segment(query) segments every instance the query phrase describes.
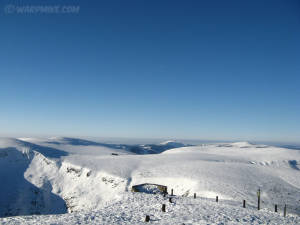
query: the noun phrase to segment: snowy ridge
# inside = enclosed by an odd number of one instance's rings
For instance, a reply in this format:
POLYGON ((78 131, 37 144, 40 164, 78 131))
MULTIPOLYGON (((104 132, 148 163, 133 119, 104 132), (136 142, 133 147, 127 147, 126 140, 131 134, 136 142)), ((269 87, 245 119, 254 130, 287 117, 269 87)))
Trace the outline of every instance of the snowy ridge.
POLYGON ((92 154, 97 154, 95 155, 111 153, 126 154, 158 154, 170 149, 182 147, 187 146, 191 146, 179 142, 173 141, 166 141, 159 144, 137 144, 133 145, 123 144, 118 144, 106 143, 95 141, 76 138, 62 137, 53 137, 49 138, 18 138, 18 141, 28 145, 34 145, 33 143, 37 144, 41 147, 42 146, 45 148, 52 148, 52 150, 59 149, 67 152, 61 152, 61 154, 69 153, 82 154, 87 154, 87 151, 92 154))
MULTIPOLYGON (((225 210, 222 215, 228 215, 228 221, 243 220, 245 213, 252 213, 244 220, 245 225, 252 220, 254 224, 263 221, 270 217, 280 221, 279 216, 269 212, 273 210, 275 204, 282 206, 287 203, 289 214, 300 214, 300 151, 247 143, 208 144, 199 146, 188 146, 166 150, 159 154, 151 154, 141 155, 132 153, 131 149, 124 145, 105 144, 96 142, 82 140, 51 138, 53 139, 0 139, 0 154, 1 180, 5 181, 1 187, 1 196, 0 212, 2 217, 16 215, 75 213, 70 215, 35 217, 37 221, 42 218, 54 224, 54 218, 71 221, 76 217, 84 221, 87 217, 91 223, 101 222, 109 224, 108 218, 119 223, 139 223, 149 207, 156 212, 155 204, 161 204, 162 199, 157 202, 157 198, 162 197, 144 194, 130 193, 132 185, 144 183, 155 183, 167 186, 169 191, 172 187, 181 205, 170 205, 174 213, 173 222, 182 221, 182 217, 176 217, 177 214, 186 213, 197 209, 201 212, 206 208, 212 217, 205 217, 195 211, 196 216, 191 219, 191 223, 196 223, 200 221, 221 221, 222 217, 216 216, 215 211, 225 210), (256 200, 256 192, 259 187, 262 191, 262 212, 255 212, 256 200), (149 206, 137 212, 129 211, 135 207, 142 207, 144 197, 150 200, 149 206), (247 200, 248 209, 242 211, 237 207, 226 209, 225 204, 229 207, 240 205, 243 199, 247 200), (204 207, 200 201, 191 199, 193 193, 208 201, 208 205, 204 207), (221 202, 220 207, 211 201, 215 196, 219 196, 221 202), (120 206, 124 212, 122 221, 118 216, 120 206), (234 212, 235 217, 225 214, 234 212), (94 214, 86 211, 100 212, 94 214), (193 201, 198 201, 196 207, 193 201), (118 155, 111 155, 117 151, 118 155), (182 200, 180 196, 186 196, 182 200)), ((155 213, 156 221, 160 223, 167 223, 168 216, 155 213)), ((19 217, 2 219, 0 223, 9 222, 13 224, 18 221, 19 217)), ((298 216, 286 219, 287 223, 294 224, 290 221, 298 221, 298 216)), ((161 147, 173 142, 160 143, 161 147)))

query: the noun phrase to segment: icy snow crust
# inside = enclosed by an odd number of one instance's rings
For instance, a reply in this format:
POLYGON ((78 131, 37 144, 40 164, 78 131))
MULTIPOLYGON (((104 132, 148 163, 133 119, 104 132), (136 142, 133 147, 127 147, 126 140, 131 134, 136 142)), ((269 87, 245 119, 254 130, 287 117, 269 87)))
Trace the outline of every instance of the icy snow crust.
MULTIPOLYGON (((217 224, 222 222, 226 224, 258 224, 262 223, 273 224, 300 224, 299 213, 300 215, 300 151, 262 145, 253 145, 246 142, 213 144, 183 147, 176 143, 177 148, 166 150, 159 154, 146 154, 146 147, 139 155, 128 146, 122 145, 105 144, 79 139, 57 138, 41 139, 23 138, 21 139, 0 139, 0 178, 2 182, 0 196, 0 216, 5 218, 0 219, 0 224, 48 224, 52 223, 65 224, 110 224, 114 223, 125 224, 139 224, 144 221, 145 214, 151 215, 152 223, 169 224, 217 224), (168 203, 162 196, 142 193, 131 193, 131 186, 143 183, 153 183, 168 186, 168 190, 174 189, 175 203, 168 203), (284 204, 288 205, 288 217, 273 213, 274 204, 278 204, 278 208, 281 212, 284 204), (257 200, 256 191, 261 188, 262 210, 258 212, 255 208, 257 200), (167 204, 167 213, 160 212, 162 202, 167 204), (243 199, 247 200, 247 209, 241 208, 243 199), (53 214, 38 216, 15 216, 32 214, 53 214), (215 204, 215 196, 219 196, 220 202, 215 204), (197 193, 197 200, 190 197, 197 193), (74 212, 70 214, 63 214, 67 212, 74 212)), ((166 142, 159 145, 165 146, 175 142, 166 142)))

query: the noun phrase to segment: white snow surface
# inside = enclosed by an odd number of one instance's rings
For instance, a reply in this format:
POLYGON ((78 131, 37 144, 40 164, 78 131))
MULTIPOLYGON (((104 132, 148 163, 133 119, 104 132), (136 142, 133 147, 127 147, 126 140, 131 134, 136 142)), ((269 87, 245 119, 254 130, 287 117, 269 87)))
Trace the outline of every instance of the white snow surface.
POLYGON ((138 155, 133 153, 123 146, 101 144, 90 141, 62 138, 22 138, 18 139, 6 138, 0 138, 0 178, 2 182, 0 189, 0 224, 142 224, 146 215, 150 215, 151 223, 168 224, 300 224, 300 151, 263 145, 256 145, 245 142, 209 144, 170 149, 159 154, 138 155), (142 193, 131 193, 131 186, 143 183, 153 183, 167 186, 169 191, 174 188, 174 203, 169 203, 167 198, 162 196, 142 193), (258 188, 261 188, 261 211, 256 210, 258 188), (282 213, 283 205, 287 204, 288 217, 284 218, 282 213), (161 207, 163 203, 167 204, 167 213, 161 212, 161 207), (278 204, 280 213, 274 213, 274 204, 278 204), (241 208, 243 199, 247 201, 247 209, 241 208), (214 200, 217 195, 220 199, 218 204, 214 200), (193 193, 197 193, 197 199, 192 199, 193 193))

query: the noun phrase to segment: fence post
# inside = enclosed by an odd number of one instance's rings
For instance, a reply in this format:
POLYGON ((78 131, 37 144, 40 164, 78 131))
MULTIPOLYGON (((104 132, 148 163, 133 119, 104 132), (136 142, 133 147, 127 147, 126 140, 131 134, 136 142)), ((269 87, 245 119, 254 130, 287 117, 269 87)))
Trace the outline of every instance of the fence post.
POLYGON ((246 200, 243 200, 243 208, 246 208, 246 200))
POLYGON ((218 196, 216 196, 216 202, 218 202, 218 196))
POLYGON ((171 189, 171 196, 173 196, 173 189, 171 189))
POLYGON ((260 210, 260 192, 261 192, 259 188, 257 192, 258 200, 258 204, 257 209, 260 210))
POLYGON ((146 215, 145 222, 149 222, 150 220, 150 216, 148 215, 146 215))
POLYGON ((278 212, 277 205, 276 203, 275 206, 275 212, 278 212))
POLYGON ((284 210, 284 217, 286 217, 286 213, 287 207, 285 203, 284 210))
POLYGON ((164 204, 162 204, 162 212, 166 212, 166 205, 164 204))
POLYGON ((194 199, 196 199, 196 193, 194 193, 194 199))

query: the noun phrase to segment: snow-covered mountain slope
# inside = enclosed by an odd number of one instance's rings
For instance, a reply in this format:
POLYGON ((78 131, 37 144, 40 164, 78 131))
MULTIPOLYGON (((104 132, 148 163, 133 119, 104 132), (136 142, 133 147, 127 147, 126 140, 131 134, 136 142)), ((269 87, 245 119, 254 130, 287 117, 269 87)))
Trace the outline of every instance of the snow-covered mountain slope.
MULTIPOLYGON (((124 218, 119 223, 130 221, 136 224, 147 211, 143 209, 139 213, 130 215, 131 201, 141 204, 142 198, 153 198, 148 195, 133 194, 129 193, 132 185, 144 183, 155 183, 168 186, 177 195, 192 196, 194 192, 200 197, 208 199, 218 196, 221 202, 229 207, 240 204, 244 198, 247 202, 248 207, 255 207, 257 200, 256 192, 260 187, 262 201, 261 206, 264 210, 259 213, 255 212, 224 209, 224 214, 234 221, 235 217, 226 213, 234 213, 238 219, 244 218, 245 213, 252 213, 246 221, 266 221, 268 217, 274 218, 279 216, 266 212, 273 210, 274 204, 278 204, 280 208, 287 203, 289 214, 300 214, 300 151, 262 145, 253 145, 245 142, 241 143, 225 143, 183 147, 166 150, 159 154, 149 154, 141 155, 132 153, 131 149, 126 145, 101 144, 97 142, 92 143, 81 140, 75 140, 55 138, 49 139, 0 139, 0 179, 5 181, 1 187, 1 199, 0 210, 1 216, 13 215, 46 214, 70 212, 74 212, 78 214, 58 216, 56 218, 64 218, 84 220, 91 215, 96 219, 95 214, 86 211, 99 211, 102 215, 97 216, 97 220, 118 219, 120 206, 125 211, 124 218), (133 200, 123 200, 129 197, 133 200)), ((203 207, 202 203, 187 202, 180 206, 185 209, 174 208, 174 214, 179 214, 185 212, 189 214, 195 209, 203 207)), ((218 217, 214 212, 223 209, 213 204, 208 204, 207 209, 217 221, 221 221, 222 216, 218 217)), ((210 222, 214 219, 204 217, 198 213, 192 218, 193 224, 198 219, 210 222)), ((167 216, 157 218, 157 222, 167 223, 167 216)), ((0 223, 7 221, 18 221, 18 217, 14 219, 1 219, 0 223)), ((50 221, 54 221, 52 216, 42 218, 50 221)), ((160 146, 169 145, 168 141, 160 146)), ((154 206, 150 211, 157 210, 154 206)), ((183 221, 177 216, 178 222, 183 221)), ((189 200, 178 199, 183 202, 189 200)))
MULTIPOLYGON (((36 214, 64 213, 68 211, 80 210, 84 208, 93 209, 99 208, 111 201, 115 201, 119 199, 119 195, 129 188, 130 181, 129 177, 132 170, 138 162, 138 159, 131 162, 121 157, 127 155, 135 155, 130 149, 134 146, 100 143, 86 140, 70 138, 22 138, 18 139, 8 138, 0 138, 0 180, 5 181, 1 188, 0 216, 36 214), (60 207, 51 207, 55 203, 59 203, 60 207), (53 202, 50 198, 58 198, 53 202), (46 193, 50 196, 45 197, 46 193), (99 195, 99 192, 104 193, 99 195)), ((164 149, 170 149, 169 145, 164 149)), ((143 153, 147 153, 147 148, 143 153)))
POLYGON ((42 177, 39 179, 45 179, 40 188, 31 182, 30 181, 30 175, 28 176, 26 172, 33 162, 38 162, 38 166, 37 171, 51 166, 56 167, 55 162, 50 161, 41 154, 24 145, 23 143, 13 139, 5 139, 0 141, 0 179, 1 183, 0 190, 0 217, 16 215, 41 214, 51 214, 66 213, 67 209, 64 200, 59 196, 52 192, 51 184, 48 180, 42 177))

